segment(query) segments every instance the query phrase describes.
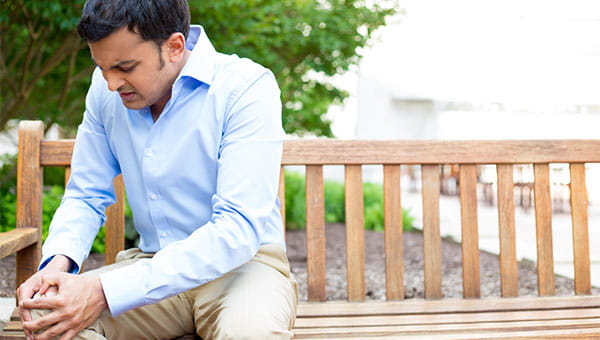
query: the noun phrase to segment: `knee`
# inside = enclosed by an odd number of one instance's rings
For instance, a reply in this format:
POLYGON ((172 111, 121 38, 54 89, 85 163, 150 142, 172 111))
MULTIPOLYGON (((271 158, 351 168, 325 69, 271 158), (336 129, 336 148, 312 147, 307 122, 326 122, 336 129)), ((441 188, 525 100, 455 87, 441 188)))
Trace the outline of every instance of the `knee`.
POLYGON ((279 322, 265 318, 258 320, 254 318, 232 317, 221 316, 215 327, 213 336, 209 338, 217 340, 263 340, 288 340, 292 338, 293 333, 289 331, 287 322, 279 322))

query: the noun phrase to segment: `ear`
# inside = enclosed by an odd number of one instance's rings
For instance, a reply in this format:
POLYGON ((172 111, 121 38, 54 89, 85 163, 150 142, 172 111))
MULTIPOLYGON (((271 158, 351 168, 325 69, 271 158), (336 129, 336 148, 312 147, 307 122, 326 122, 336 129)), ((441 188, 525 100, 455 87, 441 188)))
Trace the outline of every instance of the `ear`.
POLYGON ((167 57, 169 61, 174 63, 178 62, 183 58, 185 50, 185 36, 181 33, 177 32, 172 34, 163 44, 163 48, 167 54, 167 57))

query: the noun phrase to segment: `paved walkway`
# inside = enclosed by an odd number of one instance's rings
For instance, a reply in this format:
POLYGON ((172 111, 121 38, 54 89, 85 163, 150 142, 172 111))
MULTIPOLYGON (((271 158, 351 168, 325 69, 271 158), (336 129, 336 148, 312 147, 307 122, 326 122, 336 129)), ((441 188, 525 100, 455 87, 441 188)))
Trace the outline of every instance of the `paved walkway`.
POLYGON ((15 306, 15 299, 13 298, 7 298, 4 297, 0 298, 0 325, 8 320, 15 306))

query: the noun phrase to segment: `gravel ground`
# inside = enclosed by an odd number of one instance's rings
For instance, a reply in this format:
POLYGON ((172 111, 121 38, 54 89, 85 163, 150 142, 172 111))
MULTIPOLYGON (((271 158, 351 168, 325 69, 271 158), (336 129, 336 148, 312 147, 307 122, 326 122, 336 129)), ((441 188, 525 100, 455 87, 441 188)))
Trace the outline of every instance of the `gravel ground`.
MULTIPOLYGON (((326 292, 328 300, 346 299, 345 238, 345 229, 343 225, 333 224, 326 227, 326 292)), ((383 232, 366 231, 365 236, 366 257, 365 262, 367 299, 380 300, 385 300, 385 265, 383 232)), ((424 298, 423 276, 423 240, 421 232, 404 232, 403 236, 404 242, 404 284, 405 298, 424 298)), ((442 265, 443 269, 442 290, 444 297, 462 297, 461 245, 451 240, 442 240, 442 265)), ((306 282, 306 266, 305 235, 304 231, 288 231, 286 235, 288 250, 292 271, 299 283, 300 289, 300 300, 307 301, 306 282)), ((481 297, 501 296, 500 291, 499 261, 496 255, 480 251, 481 285, 481 297)), ((522 261, 519 265, 519 296, 537 296, 537 273, 534 262, 522 261)), ((573 295, 574 287, 573 280, 560 276, 556 276, 556 295, 573 295)), ((596 295, 600 294, 600 289, 594 288, 592 293, 596 295)))
MULTIPOLYGON (((328 300, 346 299, 345 240, 345 229, 343 225, 333 224, 326 227, 326 257, 327 273, 326 292, 328 300)), ((367 299, 381 300, 385 298, 385 271, 383 233, 370 231, 365 232, 366 260, 366 281, 367 299)), ((424 294, 423 289, 423 255, 422 234, 418 232, 404 232, 404 268, 405 298, 422 298, 424 294)), ((442 290, 445 297, 462 297, 461 249, 460 245, 450 240, 443 240, 442 245, 443 273, 442 290)), ((286 234, 288 253, 293 273, 300 284, 300 301, 307 301, 306 282, 306 240, 304 231, 288 231, 286 234)), ((500 296, 499 261, 497 255, 481 252, 480 256, 481 274, 481 293, 483 297, 500 296)), ((537 295, 537 277, 534 264, 529 262, 519 262, 519 294, 524 297, 537 295)), ((14 280, 15 256, 10 256, 0 261, 0 297, 14 297, 15 285, 14 280)), ((573 280, 556 275, 556 295, 573 295, 573 280)), ((87 269, 98 268, 103 262, 103 255, 93 254, 83 266, 87 269)), ((592 293, 600 296, 600 289, 594 288, 592 293)))

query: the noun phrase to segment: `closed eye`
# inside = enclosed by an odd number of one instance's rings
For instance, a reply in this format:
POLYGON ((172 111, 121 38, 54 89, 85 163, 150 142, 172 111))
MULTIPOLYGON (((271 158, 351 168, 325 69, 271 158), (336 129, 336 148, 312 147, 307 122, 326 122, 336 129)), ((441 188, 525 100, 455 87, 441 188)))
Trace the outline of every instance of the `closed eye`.
POLYGON ((122 72, 127 73, 128 73, 132 72, 135 68, 137 64, 131 67, 124 68, 122 67, 118 67, 117 69, 122 72))

